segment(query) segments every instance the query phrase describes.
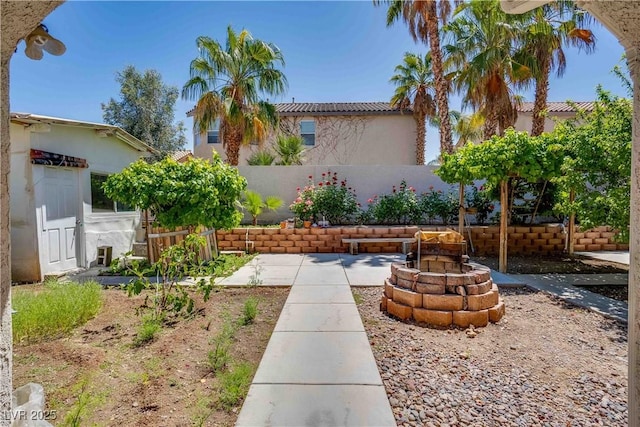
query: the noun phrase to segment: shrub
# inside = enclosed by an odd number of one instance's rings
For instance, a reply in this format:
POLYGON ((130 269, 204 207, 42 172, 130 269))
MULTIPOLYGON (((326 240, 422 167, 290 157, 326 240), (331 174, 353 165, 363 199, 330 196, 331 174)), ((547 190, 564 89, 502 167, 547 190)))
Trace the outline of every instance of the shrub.
POLYGON ((35 291, 33 287, 25 288, 14 288, 12 298, 12 304, 16 312, 13 316, 13 338, 15 343, 26 342, 31 343, 59 337, 69 333, 72 329, 85 323, 99 312, 102 304, 102 287, 93 281, 81 284, 75 283, 59 283, 55 281, 49 281, 35 291))
POLYGON ((329 172, 322 174, 321 180, 315 185, 313 181, 313 176, 310 175, 308 184, 303 188, 297 187, 298 196, 289 207, 296 217, 302 220, 310 220, 317 221, 323 218, 333 224, 342 224, 351 222, 355 220, 360 210, 354 190, 348 186, 346 179, 340 181, 336 173, 329 172))
POLYGON ((391 194, 386 194, 379 197, 375 196, 368 200, 371 215, 377 222, 391 224, 391 223, 400 224, 416 223, 420 221, 422 215, 421 214, 420 206, 413 187, 407 187, 406 181, 402 180, 399 188, 393 186, 391 194))
POLYGON ((465 199, 468 208, 474 208, 478 211, 475 215, 476 220, 480 225, 484 224, 488 217, 489 213, 493 212, 494 206, 492 198, 489 192, 482 186, 479 189, 473 185, 470 190, 465 195, 465 199))
POLYGON ((293 212, 295 216, 301 220, 312 220, 315 212, 314 207, 314 197, 315 187, 313 183, 313 178, 310 174, 308 185, 301 189, 299 186, 297 189, 297 198, 290 204, 289 209, 293 212))
POLYGON ((275 196, 268 196, 263 200, 262 196, 257 192, 250 190, 245 190, 242 202, 242 206, 252 217, 252 222, 254 226, 257 225, 257 217, 263 213, 265 209, 272 211, 276 211, 283 204, 283 200, 275 196))
POLYGON ((418 201, 420 211, 430 225, 437 217, 444 224, 449 224, 456 221, 459 211, 459 202, 457 194, 449 193, 444 194, 441 190, 435 191, 431 185, 428 192, 422 193, 418 201))
POLYGON ((322 174, 322 181, 317 184, 313 200, 314 202, 313 206, 316 220, 325 219, 331 224, 342 224, 352 222, 359 210, 359 205, 357 201, 356 195, 352 188, 347 186, 347 179, 339 180, 336 173, 327 172, 322 174))

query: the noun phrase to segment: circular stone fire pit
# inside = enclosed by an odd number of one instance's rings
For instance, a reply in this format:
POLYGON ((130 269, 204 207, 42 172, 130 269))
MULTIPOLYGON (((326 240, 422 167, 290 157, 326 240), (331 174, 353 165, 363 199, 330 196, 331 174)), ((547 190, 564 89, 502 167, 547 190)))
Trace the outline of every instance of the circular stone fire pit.
POLYGON ((422 244, 420 258, 420 269, 411 267, 414 262, 396 262, 391 265, 391 276, 385 280, 384 293, 381 302, 381 310, 404 321, 414 320, 418 322, 440 327, 449 327, 453 325, 461 328, 486 326, 490 322, 498 322, 505 313, 505 305, 499 295, 497 286, 492 282, 489 269, 480 268, 468 263, 468 257, 463 254, 465 245, 458 243, 453 244, 435 241, 422 244))

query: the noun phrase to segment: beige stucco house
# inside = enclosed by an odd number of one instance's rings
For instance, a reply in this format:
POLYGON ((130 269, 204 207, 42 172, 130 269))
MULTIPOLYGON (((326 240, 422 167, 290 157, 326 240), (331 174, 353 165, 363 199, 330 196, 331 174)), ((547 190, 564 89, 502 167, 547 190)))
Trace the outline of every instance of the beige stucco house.
MULTIPOLYGON (((306 148, 304 157, 306 165, 415 165, 416 125, 411 111, 407 110, 403 111, 393 108, 386 102, 318 103, 291 102, 275 104, 280 120, 279 129, 282 133, 301 135, 304 139, 306 148)), ((195 157, 210 158, 214 150, 226 159, 217 128, 213 128, 205 135, 194 134, 194 153, 195 157)), ((259 147, 256 143, 241 148, 239 165, 246 165, 248 157, 259 147)), ((268 147, 274 143, 276 132, 272 132, 263 146, 268 147)))
MULTIPOLYGON (((576 108, 589 112, 593 110, 594 102, 577 102, 573 103, 563 102, 548 102, 547 105, 544 131, 549 132, 553 130, 556 121, 561 120, 559 121, 575 118, 576 114, 576 108)), ((517 131, 525 131, 530 132, 532 127, 534 102, 523 102, 518 107, 518 117, 514 127, 517 131)))
POLYGON ((149 146, 116 126, 22 113, 12 113, 10 126, 11 148, 11 164, 10 187, 12 281, 38 281, 48 274, 63 272, 80 267, 88 267, 96 263, 98 247, 111 247, 112 256, 116 257, 131 250, 139 227, 140 215, 136 210, 113 201, 106 197, 101 185, 109 174, 118 172, 131 163, 153 151, 149 146))

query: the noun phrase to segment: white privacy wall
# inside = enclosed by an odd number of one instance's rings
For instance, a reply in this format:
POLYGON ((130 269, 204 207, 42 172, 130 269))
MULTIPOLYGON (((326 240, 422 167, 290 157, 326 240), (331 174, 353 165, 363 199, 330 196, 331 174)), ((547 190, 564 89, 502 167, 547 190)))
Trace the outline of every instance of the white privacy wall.
MULTIPOLYGON (((258 192, 264 197, 274 195, 284 200, 284 205, 275 213, 265 213, 259 217, 259 224, 274 223, 294 216, 287 206, 297 197, 296 188, 307 185, 309 175, 313 176, 315 184, 319 181, 322 173, 337 172, 339 180, 347 179, 348 186, 354 188, 359 202, 366 209, 368 199, 376 195, 391 193, 393 184, 398 187, 403 179, 419 193, 427 191, 431 185, 436 190, 441 190, 445 192, 458 192, 458 186, 445 183, 434 174, 435 166, 381 166, 355 165, 349 166, 339 165, 337 166, 239 166, 238 170, 247 180, 247 188, 258 192)), ((250 222, 250 217, 245 214, 245 222, 250 222)))

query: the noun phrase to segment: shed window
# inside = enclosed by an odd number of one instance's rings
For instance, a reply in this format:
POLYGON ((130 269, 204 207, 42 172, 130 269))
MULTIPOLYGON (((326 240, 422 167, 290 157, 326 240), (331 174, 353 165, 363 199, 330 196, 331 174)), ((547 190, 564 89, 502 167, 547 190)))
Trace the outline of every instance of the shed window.
POLYGON ((92 212, 128 212, 135 211, 135 209, 122 203, 113 201, 106 196, 102 187, 108 176, 109 175, 91 173, 91 194, 92 212))

